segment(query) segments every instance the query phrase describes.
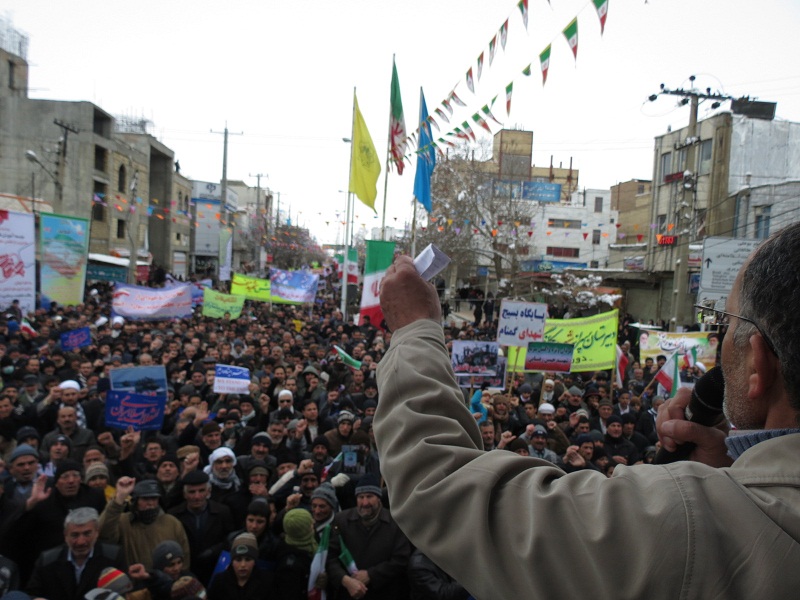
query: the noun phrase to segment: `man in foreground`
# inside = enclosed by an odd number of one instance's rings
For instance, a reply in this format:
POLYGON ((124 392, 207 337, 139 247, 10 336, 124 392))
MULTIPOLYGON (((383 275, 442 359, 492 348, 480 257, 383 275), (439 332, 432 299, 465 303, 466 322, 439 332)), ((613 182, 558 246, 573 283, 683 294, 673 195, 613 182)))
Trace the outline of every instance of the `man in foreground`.
POLYGON ((723 344, 722 364, 727 385, 725 397, 726 416, 741 430, 754 430, 726 441, 726 432, 682 420, 689 393, 681 393, 660 411, 658 427, 664 446, 673 451, 678 443, 695 442, 692 460, 663 466, 618 466, 612 479, 588 470, 569 475, 545 461, 502 452, 483 452, 477 424, 462 401, 444 341, 437 291, 418 276, 409 257, 399 257, 382 282, 381 303, 388 326, 394 331, 390 350, 377 369, 381 401, 375 420, 375 433, 395 519, 414 544, 478 598, 581 598, 672 598, 791 597, 800 584, 800 573, 794 566, 800 558, 800 469, 796 460, 800 450, 800 371, 795 367, 800 356, 800 284, 800 227, 797 223, 764 242, 741 269, 726 305, 731 325, 723 344))

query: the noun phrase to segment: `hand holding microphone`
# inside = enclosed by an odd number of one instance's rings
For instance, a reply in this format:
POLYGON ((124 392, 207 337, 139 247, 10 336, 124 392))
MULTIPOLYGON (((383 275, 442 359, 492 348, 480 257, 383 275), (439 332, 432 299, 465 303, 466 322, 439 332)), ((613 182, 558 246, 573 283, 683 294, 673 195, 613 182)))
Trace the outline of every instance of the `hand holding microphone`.
POLYGON ((662 445, 654 460, 654 464, 665 464, 691 458, 696 461, 716 467, 729 466, 732 461, 727 455, 725 443, 728 431, 717 428, 724 423, 723 407, 724 391, 724 380, 721 368, 714 367, 699 379, 693 390, 683 389, 679 391, 677 396, 663 405, 659 411, 657 422, 657 429, 662 445))

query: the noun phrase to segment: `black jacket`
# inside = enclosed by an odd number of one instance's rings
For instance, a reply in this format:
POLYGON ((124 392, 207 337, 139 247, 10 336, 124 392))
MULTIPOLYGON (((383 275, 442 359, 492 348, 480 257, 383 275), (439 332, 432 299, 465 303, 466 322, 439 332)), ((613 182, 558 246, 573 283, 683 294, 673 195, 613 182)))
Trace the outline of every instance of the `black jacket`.
POLYGON ((127 568, 122 548, 116 545, 97 542, 92 557, 88 559, 79 581, 75 580, 74 566, 67 559, 69 547, 65 544, 45 551, 37 558, 32 574, 25 590, 32 597, 41 597, 50 600, 81 600, 88 591, 97 587, 97 583, 101 573, 106 567, 113 567, 125 572, 127 568))

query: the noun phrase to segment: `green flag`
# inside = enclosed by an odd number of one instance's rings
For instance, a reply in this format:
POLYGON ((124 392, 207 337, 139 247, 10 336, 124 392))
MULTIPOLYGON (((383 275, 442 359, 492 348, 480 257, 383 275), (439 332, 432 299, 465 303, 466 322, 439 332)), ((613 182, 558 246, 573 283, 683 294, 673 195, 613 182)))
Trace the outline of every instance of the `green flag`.
POLYGON ((578 26, 577 17, 575 17, 563 31, 563 33, 569 44, 575 58, 577 60, 578 42, 578 26))

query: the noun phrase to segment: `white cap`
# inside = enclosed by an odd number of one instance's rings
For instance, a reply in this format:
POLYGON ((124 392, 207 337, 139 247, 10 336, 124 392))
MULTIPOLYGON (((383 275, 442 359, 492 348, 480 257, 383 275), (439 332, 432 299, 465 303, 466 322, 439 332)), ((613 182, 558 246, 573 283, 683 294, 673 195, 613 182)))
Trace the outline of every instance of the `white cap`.
POLYGON ((109 321, 107 317, 103 316, 101 316, 95 321, 95 325, 99 327, 103 326, 104 325, 109 321))
POLYGON ((555 407, 550 403, 543 403, 538 407, 538 412, 544 414, 554 414, 555 412, 555 407))
POLYGON ((701 362, 696 362, 695 365, 701 372, 705 373, 707 370, 706 366, 701 362))
POLYGON ((123 317, 117 315, 113 317, 111 321, 112 325, 123 325, 125 321, 123 317))
POLYGON ((65 380, 59 384, 59 388, 63 390, 67 389, 71 389, 79 392, 81 388, 79 383, 74 380, 65 380))

